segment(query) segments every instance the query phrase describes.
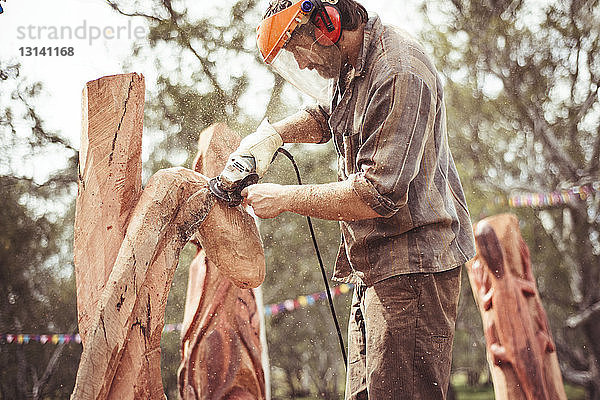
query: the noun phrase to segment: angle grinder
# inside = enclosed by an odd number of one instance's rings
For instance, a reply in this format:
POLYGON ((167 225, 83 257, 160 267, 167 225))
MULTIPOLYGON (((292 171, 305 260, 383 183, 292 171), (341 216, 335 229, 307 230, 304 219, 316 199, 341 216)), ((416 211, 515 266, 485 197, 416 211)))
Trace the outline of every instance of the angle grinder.
POLYGON ((248 186, 257 183, 259 179, 256 169, 256 164, 253 156, 233 156, 227 163, 223 171, 220 175, 209 180, 209 191, 219 199, 226 202, 231 207, 235 207, 241 204, 242 200, 241 191, 248 186))

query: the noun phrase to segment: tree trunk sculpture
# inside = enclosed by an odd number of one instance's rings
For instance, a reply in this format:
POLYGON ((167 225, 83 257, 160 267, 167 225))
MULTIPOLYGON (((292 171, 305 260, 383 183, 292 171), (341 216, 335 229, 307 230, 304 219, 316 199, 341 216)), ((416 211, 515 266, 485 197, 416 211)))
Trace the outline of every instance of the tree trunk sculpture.
MULTIPOLYGON (((236 287, 225 277, 208 257, 200 242, 192 240, 197 247, 197 254, 190 266, 182 335, 182 360, 178 373, 178 378, 180 397, 186 400, 207 399, 265 399, 265 381, 261 359, 260 316, 253 290, 236 287)), ((229 154, 236 149, 241 137, 222 124, 211 126, 200 134, 198 155, 194 163, 194 170, 209 176, 215 176, 222 170, 229 154)))
POLYGON ((168 293, 181 249, 194 234, 201 240, 206 253, 222 273, 240 287, 257 287, 264 278, 264 254, 254 220, 241 207, 229 208, 208 193, 206 176, 185 168, 173 168, 157 172, 149 181, 145 189, 141 190, 141 144, 144 88, 143 77, 135 73, 102 78, 88 83, 83 93, 83 120, 74 244, 79 323, 83 344, 83 350, 72 398, 77 399, 151 399, 164 398, 160 368, 160 339, 164 323, 164 312, 168 293))
POLYGON ((504 214, 485 219, 475 224, 475 235, 477 251, 476 257, 467 264, 468 274, 475 299, 482 317, 487 345, 487 355, 493 379, 496 399, 526 399, 531 400, 566 399, 554 344, 532 272, 528 247, 521 237, 517 219, 514 215, 504 214))

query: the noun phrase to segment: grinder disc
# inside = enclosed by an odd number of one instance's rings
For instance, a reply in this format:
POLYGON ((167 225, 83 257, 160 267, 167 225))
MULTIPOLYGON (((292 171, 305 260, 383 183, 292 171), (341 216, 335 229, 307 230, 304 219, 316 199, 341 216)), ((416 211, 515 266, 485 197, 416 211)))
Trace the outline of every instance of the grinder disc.
POLYGON ((209 188, 210 192, 218 198, 230 204, 231 200, 229 193, 221 189, 219 183, 219 178, 215 177, 209 180, 209 188))

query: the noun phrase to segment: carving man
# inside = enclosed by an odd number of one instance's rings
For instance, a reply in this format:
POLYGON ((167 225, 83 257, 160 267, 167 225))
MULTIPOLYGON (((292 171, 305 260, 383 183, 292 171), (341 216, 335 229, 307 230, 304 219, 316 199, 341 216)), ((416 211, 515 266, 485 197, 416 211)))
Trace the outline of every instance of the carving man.
POLYGON ((339 182, 318 185, 286 186, 265 183, 249 186, 241 193, 260 218, 273 218, 285 211, 331 220, 339 220, 343 237, 333 279, 355 284, 349 329, 349 360, 345 399, 445 399, 448 389, 453 337, 460 284, 460 266, 474 256, 474 242, 470 219, 458 174, 448 146, 443 88, 435 67, 419 43, 398 28, 384 25, 376 15, 369 16, 364 7, 353 0, 273 0, 258 30, 258 47, 265 62, 296 87, 317 100, 316 104, 272 125, 266 119, 254 133, 245 138, 232 156, 254 156, 258 175, 264 174, 275 151, 285 142, 324 143, 333 138, 338 158, 339 182))

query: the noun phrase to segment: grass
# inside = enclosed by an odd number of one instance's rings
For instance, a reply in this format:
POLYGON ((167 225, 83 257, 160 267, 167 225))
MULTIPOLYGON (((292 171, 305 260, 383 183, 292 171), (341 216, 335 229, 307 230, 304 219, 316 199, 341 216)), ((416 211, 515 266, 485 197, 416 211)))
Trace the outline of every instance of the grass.
MULTIPOLYGON (((457 400, 493 400, 495 399, 493 387, 483 385, 472 387, 466 386, 466 376, 459 374, 455 374, 452 379, 453 388, 455 392, 457 400)), ((566 395, 569 400, 585 400, 585 392, 583 388, 569 385, 565 385, 565 389, 566 395)))
MULTIPOLYGON (((495 400, 494 392, 492 386, 487 386, 483 384, 473 387, 468 386, 466 383, 466 376, 462 374, 454 374, 452 378, 452 385, 456 395, 456 400, 495 400)), ((569 385, 565 385, 566 396, 570 400, 585 400, 585 392, 583 388, 569 385)), ((316 397, 308 397, 304 398, 298 398, 293 400, 322 400, 322 398, 316 397)), ((341 395, 340 399, 343 399, 343 395, 341 395)), ((279 399, 284 399, 281 397, 276 397, 279 399)))

